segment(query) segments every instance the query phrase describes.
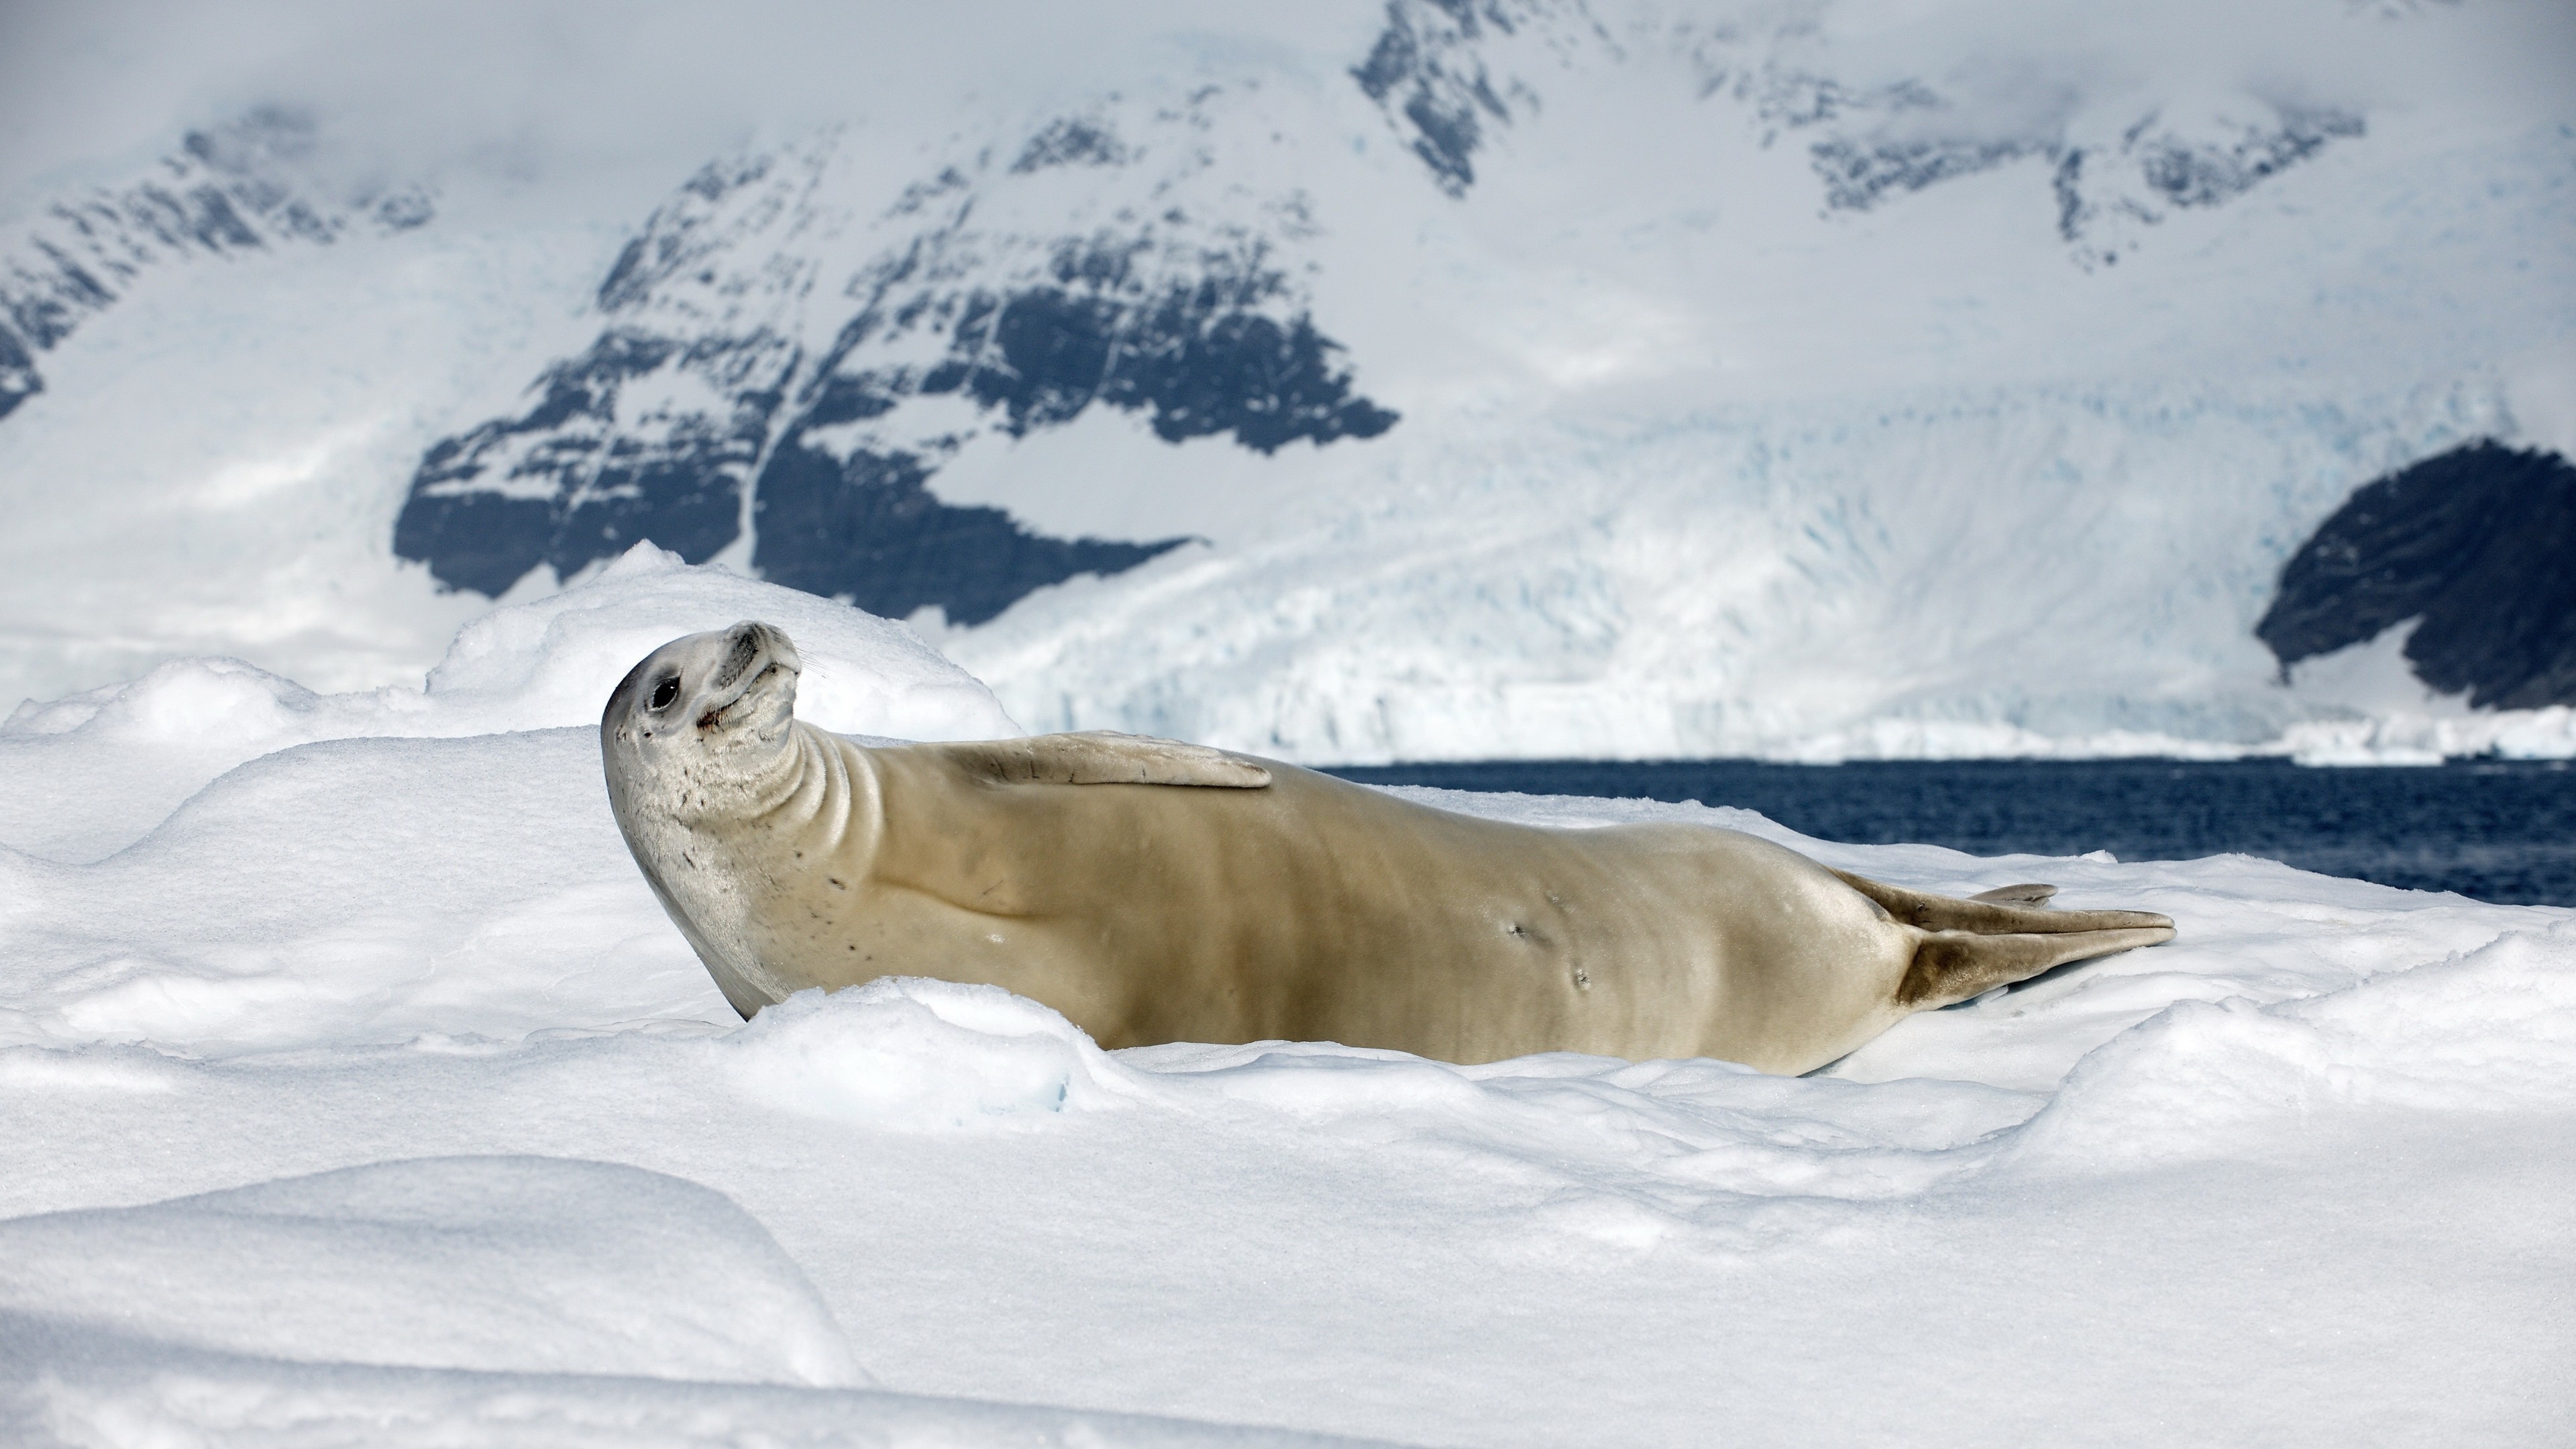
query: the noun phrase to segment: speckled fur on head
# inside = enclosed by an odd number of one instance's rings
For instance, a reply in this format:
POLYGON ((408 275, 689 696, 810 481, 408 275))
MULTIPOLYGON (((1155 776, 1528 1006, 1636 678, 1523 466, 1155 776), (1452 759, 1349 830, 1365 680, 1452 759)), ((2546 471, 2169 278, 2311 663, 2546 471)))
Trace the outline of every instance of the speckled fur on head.
POLYGON ((649 779, 659 788, 637 795, 638 807, 652 809, 649 797, 658 796, 669 810, 687 815, 710 808, 757 777, 781 752, 792 718, 801 658, 784 632, 768 624, 747 621, 723 630, 688 636, 661 647, 636 665, 613 691, 601 717, 602 747, 613 798, 625 787, 649 779))

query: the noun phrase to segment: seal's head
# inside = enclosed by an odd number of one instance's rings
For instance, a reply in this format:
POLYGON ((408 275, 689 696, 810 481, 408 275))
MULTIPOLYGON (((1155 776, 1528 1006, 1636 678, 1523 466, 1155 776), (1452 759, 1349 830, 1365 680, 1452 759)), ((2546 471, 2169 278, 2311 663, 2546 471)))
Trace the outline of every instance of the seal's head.
POLYGON ((750 788, 780 759, 792 714, 801 659, 785 633, 772 625, 746 621, 725 630, 689 635, 660 647, 633 668, 612 693, 602 716, 601 742, 613 800, 621 813, 646 801, 657 801, 669 813, 685 816, 730 803, 726 798, 750 788))

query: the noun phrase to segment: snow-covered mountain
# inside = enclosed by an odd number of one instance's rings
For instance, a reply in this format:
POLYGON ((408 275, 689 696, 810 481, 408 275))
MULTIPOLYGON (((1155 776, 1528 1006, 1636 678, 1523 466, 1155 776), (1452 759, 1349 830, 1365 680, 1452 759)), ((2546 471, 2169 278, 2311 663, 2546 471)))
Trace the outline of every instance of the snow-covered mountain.
POLYGON ((0 265, 0 418, 45 387, 35 357, 62 344, 89 316, 113 306, 147 271, 176 262, 301 245, 327 246, 359 227, 394 233, 423 225, 435 215, 434 199, 418 187, 365 186, 346 196, 317 195, 296 170, 313 145, 312 118, 287 109, 263 108, 224 124, 188 132, 152 176, 55 203, 35 219, 0 265))
POLYGON ((1165 443, 1221 434, 1266 455, 1291 442, 1380 435, 1396 417, 1362 397, 1306 309, 1295 256, 1305 202, 1295 190, 1255 199, 1248 219, 1192 210, 1200 192, 1240 186, 1213 147, 1190 139, 1226 131, 1221 91, 1131 118, 1165 164, 1146 166, 1109 113, 1051 120, 1001 158, 987 150, 907 187, 879 216, 856 214, 846 131, 699 171, 621 252, 595 297, 605 327, 586 353, 547 369, 523 410, 432 446, 396 530, 395 552, 427 563, 441 581, 498 595, 541 562, 565 576, 648 537, 702 561, 747 534, 761 575, 899 617, 934 604, 962 623, 983 623, 1032 590, 1076 574, 1122 571, 1173 547, 1045 538, 996 509, 947 505, 924 485, 943 463, 988 431, 1012 438, 1071 422, 1094 404, 1141 415, 1165 443))
MULTIPOLYGON (((954 77, 949 105, 875 112, 671 166, 677 186, 656 209, 529 244, 406 190, 371 198, 297 182, 279 141, 193 156, 253 239, 153 244, 161 336, 188 335, 250 271, 284 300, 250 349, 271 398, 294 398, 317 371, 362 395, 369 441, 234 509, 243 560, 208 561, 189 536, 124 548, 105 504, 34 503, 61 524, 22 548, 126 588, 7 587, 23 692, 60 694, 170 653, 222 651, 334 685, 416 669, 476 596, 541 593, 643 540, 913 621, 1033 728, 1116 726, 1320 761, 1491 755, 1891 754, 2576 749, 2576 647, 2544 564, 2462 541, 2401 590, 2304 561, 2373 529, 2337 512, 2394 490, 2438 513, 2452 479, 2541 539, 2576 430, 2576 103, 2520 76, 2568 40, 2548 5, 2171 7, 2151 15, 2061 6, 1401 0, 1334 5, 1234 33, 1113 11, 1047 87, 993 87, 968 21, 921 65, 954 77), (334 346, 387 306, 432 296, 447 330, 404 356, 334 346), (155 609, 177 558, 200 606, 155 609), (285 260, 317 228, 341 270, 285 260), (314 618, 309 577, 327 556, 336 597, 314 618), (2449 644, 2457 617, 2518 644, 2449 644)), ((17 373, 46 380, 0 428, 0 487, 31 498, 135 417, 101 400, 138 383, 184 415, 206 350, 81 366, 114 315, 76 334, 34 329, 30 299, 76 295, 64 217, 157 216, 139 186, 63 209, 7 251, 17 373)), ((272 454, 328 431, 318 414, 268 426, 272 454)), ((231 401, 237 432, 286 404, 231 401)), ((141 257, 133 225, 89 245, 141 257)))

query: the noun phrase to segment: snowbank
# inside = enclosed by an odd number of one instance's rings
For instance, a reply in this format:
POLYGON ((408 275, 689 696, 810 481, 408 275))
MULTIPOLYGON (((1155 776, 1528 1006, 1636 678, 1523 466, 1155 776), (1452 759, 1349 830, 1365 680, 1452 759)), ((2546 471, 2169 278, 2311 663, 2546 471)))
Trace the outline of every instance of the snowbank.
POLYGON ((716 1192, 662 1175, 610 1164, 539 1157, 477 1157, 382 1163, 243 1187, 139 1207, 73 1210, 0 1221, 0 1310, 51 1318, 161 1343, 294 1361, 845 1386, 867 1384, 828 1308, 763 1228, 716 1192))
POLYGON ((991 738, 1021 733, 986 690, 902 626, 810 595, 683 563, 676 556, 642 543, 589 580, 549 597, 492 610, 464 626, 423 685, 325 696, 232 659, 190 659, 164 664, 139 679, 54 701, 22 703, 0 726, 0 846, 53 859, 95 859, 130 843, 191 793, 235 765, 293 745, 327 740, 466 736, 578 726, 594 729, 611 689, 644 654, 675 637, 756 617, 780 624, 797 639, 807 670, 799 692, 804 717, 846 733, 916 739, 991 738))
POLYGON ((748 614, 781 619, 837 682, 847 725, 1007 729, 990 700, 894 628, 639 553, 586 587, 468 629, 430 689, 326 697, 241 669, 205 665, 21 717, 0 745, 17 790, 73 781, 10 825, 58 848, 0 852, 0 1435, 31 1443, 586 1442, 1291 1442, 1285 1431, 1486 1444, 1704 1442, 2359 1442, 2407 1430, 2451 1442, 2530 1442, 2567 1418, 2576 1209, 2576 912, 2405 892, 2238 857, 2134 865, 1813 842, 1746 812, 1689 805, 1415 792, 1447 808, 1560 827, 1655 819, 1743 828, 1884 879, 1951 893, 2045 878, 2066 905, 2166 911, 2181 938, 1912 1018, 1818 1075, 1779 1079, 1729 1064, 1544 1056, 1467 1068, 1329 1043, 1179 1044, 1106 1054, 1052 1010, 994 989, 898 978, 736 1019, 641 883, 605 806, 589 702, 650 642, 748 614), (77 787, 130 769, 163 789, 268 743, 153 822, 148 791, 77 787))
POLYGON ((221 1444, 231 1449, 305 1449, 309 1446, 360 1444, 398 1449, 518 1449, 678 1449, 683 1446, 1005 1445, 1042 1449, 1090 1449, 1105 1443, 1149 1449, 1322 1449, 1371 1441, 1137 1416, 864 1391, 803 1391, 708 1382, 290 1364, 185 1349, 97 1330, 73 1329, 0 1311, 0 1380, 18 1391, 0 1410, 0 1432, 27 1445, 138 1446, 221 1444))

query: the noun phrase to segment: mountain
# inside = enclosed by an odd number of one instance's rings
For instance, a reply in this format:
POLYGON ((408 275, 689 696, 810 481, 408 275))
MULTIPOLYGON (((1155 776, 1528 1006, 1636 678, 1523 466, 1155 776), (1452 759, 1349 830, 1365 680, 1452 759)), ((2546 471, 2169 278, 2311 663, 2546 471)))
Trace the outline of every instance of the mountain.
POLYGON ((542 562, 564 576, 648 537, 701 562, 749 531, 762 576, 899 617, 934 604, 960 623, 983 623, 1032 590, 1076 574, 1126 570, 1177 545, 1045 537, 995 509, 946 505, 925 486, 941 463, 988 430, 1013 438, 1071 422, 1094 404, 1141 415, 1165 443, 1219 434, 1266 455, 1291 442, 1377 437, 1396 416, 1355 393, 1339 347, 1317 330, 1295 277, 1296 193, 1261 198, 1251 222, 1186 206, 1178 198, 1225 182, 1213 152, 1166 139, 1219 128, 1222 92, 1132 122, 1155 137, 1159 166, 1142 164, 1110 114, 1055 119, 1001 158, 984 151, 909 187, 877 216, 853 210, 839 130, 782 152, 701 169, 620 254, 595 297, 606 326, 590 350, 545 372, 527 409, 434 444, 420 466, 393 547, 446 582, 496 596, 542 562))
POLYGON ((45 386, 35 358, 65 342, 89 316, 107 309, 145 272, 176 262, 298 246, 328 246, 357 228, 393 233, 424 225, 435 215, 435 200, 420 187, 366 187, 344 196, 317 195, 296 172, 314 145, 312 118, 289 109, 261 108, 228 123, 187 133, 152 175, 128 185, 100 189, 54 204, 34 220, 0 264, 0 419, 45 386))
MULTIPOLYGON (((2306 729, 2576 703, 2561 602, 2529 564, 2443 566, 2436 603, 2387 617, 2310 561, 2356 530, 2343 513, 2443 457, 2555 459, 2576 446, 2561 397, 2576 348, 2576 106, 2496 79, 2546 26, 2544 8, 2279 5, 2157 18, 2046 6, 1576 4, 1393 0, 1220 33, 1113 10, 1051 90, 988 90, 990 36, 923 53, 955 74, 950 105, 871 113, 673 166, 676 189, 609 239, 559 247, 539 278, 448 299, 469 319, 553 308, 460 385, 404 375, 406 462, 334 485, 363 495, 373 591, 349 617, 405 639, 476 599, 546 590, 643 540, 911 620, 1034 728, 1135 728, 1316 761, 1483 755, 1860 755, 2284 749, 2306 729), (2448 621, 2515 639, 2513 666, 2470 664, 2448 621)), ((326 231, 367 241, 374 276, 484 242, 446 201, 407 230, 343 195, 326 231)), ((68 397, 0 423, 0 480, 80 464, 68 397)), ((2394 490, 2409 518, 2486 507, 2412 484, 2394 490)), ((59 332, 0 358, 0 370, 86 345, 59 332)), ((67 651, 29 689, 83 684, 67 651)), ((290 639, 260 661, 294 673, 290 639)))

